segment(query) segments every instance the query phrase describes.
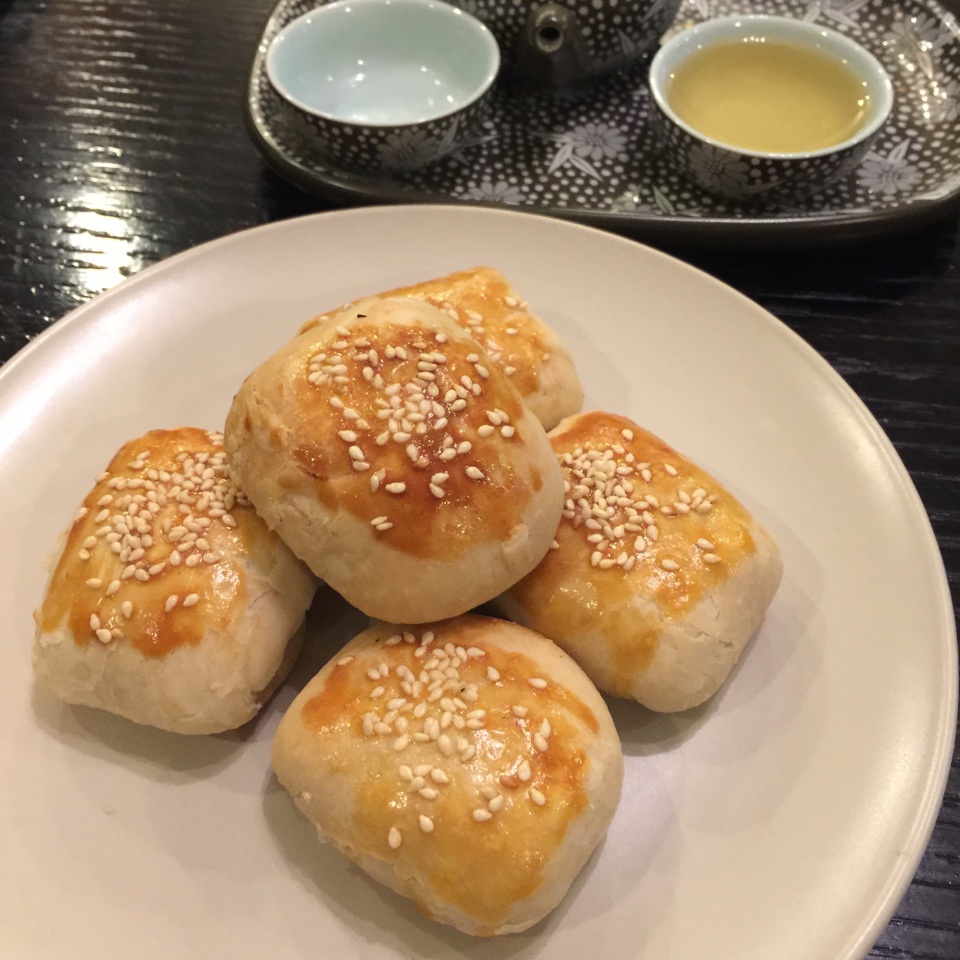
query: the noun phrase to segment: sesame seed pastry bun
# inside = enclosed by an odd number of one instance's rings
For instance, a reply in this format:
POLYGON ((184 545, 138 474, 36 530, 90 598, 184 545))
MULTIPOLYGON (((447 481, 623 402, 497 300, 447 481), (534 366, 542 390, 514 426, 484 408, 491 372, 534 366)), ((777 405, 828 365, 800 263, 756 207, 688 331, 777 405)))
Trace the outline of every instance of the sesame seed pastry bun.
POLYGON ((619 800, 623 773, 622 747, 605 703, 583 672, 555 644, 521 626, 488 617, 469 615, 425 626, 374 625, 351 641, 300 693, 280 722, 272 748, 275 775, 316 828, 321 842, 330 842, 374 878, 414 902, 425 915, 472 935, 487 936, 522 931, 555 908, 605 833, 619 800))
POLYGON ((226 447, 242 486, 261 515, 320 578, 366 614, 382 620, 413 623, 454 616, 492 598, 534 567, 550 546, 562 507, 562 475, 545 433, 504 374, 491 367, 478 343, 439 309, 413 299, 364 300, 329 324, 319 325, 289 342, 248 377, 235 398, 226 423, 226 447))
POLYGON ((174 430, 155 430, 124 445, 99 477, 70 526, 41 606, 35 613, 34 671, 37 682, 65 701, 99 708, 169 731, 192 734, 213 733, 235 728, 250 720, 291 667, 299 648, 301 623, 317 586, 313 576, 256 514, 228 474, 221 435, 184 426, 174 430))
MULTIPOLYGON (((480 266, 379 294, 383 297, 408 297, 423 300, 443 310, 481 344, 493 363, 508 376, 529 408, 548 431, 565 417, 580 411, 583 403, 583 390, 569 352, 553 329, 534 313, 502 274, 492 267, 480 266)), ((344 307, 309 320, 300 331, 309 330, 342 312, 344 307)))
POLYGON ((574 658, 602 691, 637 701, 656 711, 681 711, 698 705, 715 693, 731 671, 749 638, 758 628, 781 580, 782 564, 778 548, 767 532, 717 480, 652 434, 621 415, 590 411, 567 419, 551 432, 551 441, 565 473, 566 503, 555 543, 538 568, 497 599, 501 613, 552 638, 574 658))

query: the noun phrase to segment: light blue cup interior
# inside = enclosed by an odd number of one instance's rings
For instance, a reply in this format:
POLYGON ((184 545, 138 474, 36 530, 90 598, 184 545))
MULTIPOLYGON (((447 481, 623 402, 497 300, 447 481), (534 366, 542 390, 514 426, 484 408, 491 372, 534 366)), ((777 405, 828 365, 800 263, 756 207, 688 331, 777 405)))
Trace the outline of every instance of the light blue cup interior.
POLYGON ((763 156, 805 158, 836 152, 872 136, 889 115, 893 104, 893 88, 887 72, 873 55, 848 37, 814 23, 790 18, 764 15, 732 15, 702 22, 677 34, 664 44, 652 60, 649 72, 649 86, 655 101, 671 122, 707 143, 748 156, 763 156), (844 63, 859 76, 870 96, 869 112, 864 123, 849 140, 837 145, 803 153, 780 154, 756 152, 716 141, 688 125, 674 111, 669 100, 669 85, 672 74, 692 54, 716 44, 751 41, 761 39, 807 46, 844 63))
POLYGON ((265 60, 268 76, 276 91, 302 110, 330 119, 368 126, 402 125, 429 121, 456 112, 477 99, 492 85, 500 65, 499 49, 488 29, 471 15, 437 0, 340 0, 304 14, 283 28, 271 43, 265 60))

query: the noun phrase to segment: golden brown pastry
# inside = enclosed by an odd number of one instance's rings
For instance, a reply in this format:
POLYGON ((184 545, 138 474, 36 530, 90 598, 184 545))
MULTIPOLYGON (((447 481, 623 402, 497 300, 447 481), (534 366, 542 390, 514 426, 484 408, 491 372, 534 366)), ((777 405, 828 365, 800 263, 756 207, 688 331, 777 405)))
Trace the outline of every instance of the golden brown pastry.
POLYGON ((426 915, 470 934, 486 936, 525 930, 555 907, 604 835, 619 800, 623 769, 621 745, 604 701, 577 665, 550 641, 513 623, 471 615, 414 628, 379 623, 356 637, 303 690, 280 721, 272 750, 275 774, 317 829, 321 841, 329 841, 373 877, 415 902, 426 915))
MULTIPOLYGON (((500 272, 490 267, 475 267, 438 278, 381 293, 380 297, 408 297, 420 299, 443 310, 481 344, 493 363, 509 377, 525 402, 548 431, 565 417, 580 411, 583 401, 583 391, 571 357, 557 334, 539 317, 530 310, 528 305, 500 272)), ((342 307, 312 319, 300 331, 311 329, 343 311, 342 307)))
POLYGON ((37 682, 67 702, 102 708, 141 723, 180 733, 212 733, 235 728, 250 720, 292 665, 299 646, 301 622, 317 586, 314 578, 259 518, 229 476, 220 435, 190 426, 172 430, 155 430, 124 445, 97 480, 70 527, 42 603, 37 612, 33 662, 37 682))
POLYGON ((319 576, 367 615, 396 622, 424 622, 458 614, 492 598, 534 567, 549 547, 562 509, 562 475, 542 426, 527 409, 507 377, 489 366, 477 343, 440 310, 415 299, 376 299, 362 302, 329 323, 304 332, 263 363, 241 386, 226 421, 226 446, 242 486, 262 517, 319 576))
POLYGON ((708 473, 624 416, 592 411, 567 419, 551 432, 551 442, 565 472, 566 503, 555 544, 538 567, 497 600, 502 613, 552 638, 576 660, 602 691, 635 700, 657 711, 679 711, 701 704, 720 687, 760 624, 781 580, 782 566, 777 545, 747 510, 708 473))

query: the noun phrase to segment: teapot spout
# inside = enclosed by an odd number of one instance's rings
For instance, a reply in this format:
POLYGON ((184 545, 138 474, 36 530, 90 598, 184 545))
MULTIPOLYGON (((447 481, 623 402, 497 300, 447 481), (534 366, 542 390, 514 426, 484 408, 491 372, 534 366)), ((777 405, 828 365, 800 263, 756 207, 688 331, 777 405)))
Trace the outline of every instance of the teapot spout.
POLYGON ((588 61, 575 11, 552 2, 532 5, 525 26, 517 40, 513 66, 517 77, 521 82, 538 86, 561 87, 584 78, 588 72, 588 61))

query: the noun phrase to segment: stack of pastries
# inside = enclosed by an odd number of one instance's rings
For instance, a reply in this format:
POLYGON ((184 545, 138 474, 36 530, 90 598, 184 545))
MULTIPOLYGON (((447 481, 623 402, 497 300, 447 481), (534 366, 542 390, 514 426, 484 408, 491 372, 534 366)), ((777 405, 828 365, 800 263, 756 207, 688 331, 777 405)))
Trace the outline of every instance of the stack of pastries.
POLYGON ((615 413, 582 412, 583 390, 568 350, 499 272, 485 266, 367 297, 314 318, 240 385, 221 434, 189 427, 153 431, 124 445, 97 480, 69 529, 36 618, 34 662, 36 681, 67 702, 98 707, 165 730, 198 734, 233 729, 252 719, 289 670, 300 646, 303 619, 321 579, 369 617, 372 625, 338 651, 288 708, 273 739, 273 771, 321 837, 434 919, 480 937, 525 930, 554 909, 603 837, 617 807, 624 773, 621 745, 602 694, 632 699, 655 711, 683 711, 704 702, 721 686, 766 612, 782 576, 779 551, 767 532, 718 481, 640 426, 615 413), (470 612, 494 602, 503 619, 470 612))

